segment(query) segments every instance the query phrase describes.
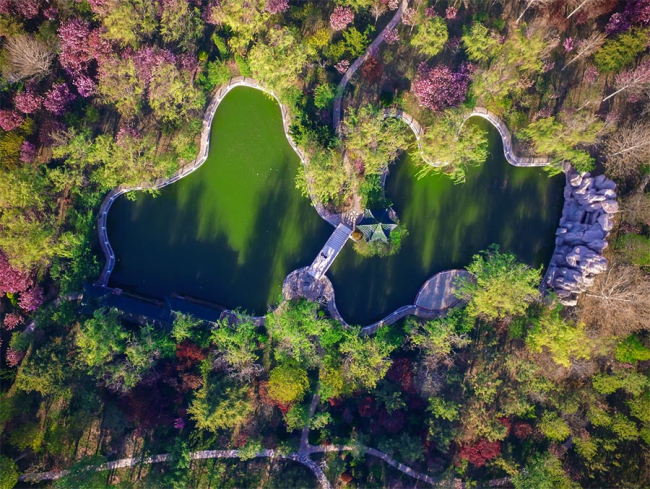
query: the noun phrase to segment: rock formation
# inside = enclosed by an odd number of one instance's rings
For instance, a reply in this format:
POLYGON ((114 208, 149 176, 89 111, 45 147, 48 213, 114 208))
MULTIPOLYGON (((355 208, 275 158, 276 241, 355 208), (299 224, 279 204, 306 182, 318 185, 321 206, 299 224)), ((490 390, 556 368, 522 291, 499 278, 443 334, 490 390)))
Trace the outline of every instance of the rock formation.
POLYGON ((613 225, 613 216, 618 210, 618 204, 616 200, 615 183, 602 175, 593 177, 588 173, 581 174, 571 168, 566 175, 566 184, 564 192, 565 201, 559 226, 556 232, 555 250, 551 260, 544 284, 556 293, 563 305, 576 306, 578 294, 584 291, 593 284, 596 275, 605 271, 608 263, 601 253, 608 245, 606 240, 613 225))

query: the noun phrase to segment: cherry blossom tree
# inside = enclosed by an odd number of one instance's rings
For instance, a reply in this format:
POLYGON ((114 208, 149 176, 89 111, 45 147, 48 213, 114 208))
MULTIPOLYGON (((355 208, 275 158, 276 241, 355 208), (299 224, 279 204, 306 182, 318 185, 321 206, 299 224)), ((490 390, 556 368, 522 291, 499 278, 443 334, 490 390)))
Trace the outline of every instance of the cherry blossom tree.
POLYGON ((6 362, 8 366, 12 368, 18 366, 21 362, 25 356, 25 352, 18 351, 12 348, 8 348, 6 354, 6 362))
POLYGON ((563 45, 564 48, 567 53, 572 51, 574 48, 574 42, 572 37, 567 37, 564 42, 563 45))
POLYGON ((470 80, 470 67, 467 65, 462 65, 458 72, 454 72, 448 67, 444 65, 438 65, 434 68, 430 68, 423 62, 418 68, 418 72, 412 87, 412 91, 418 100, 420 105, 435 111, 439 111, 452 106, 456 106, 463 102, 466 96, 470 80))
POLYGON ((609 20, 605 28, 608 35, 617 34, 626 31, 631 27, 631 23, 628 18, 624 13, 617 12, 612 15, 609 20))
POLYGON ((14 0, 14 8, 17 13, 27 19, 32 19, 38 15, 41 7, 42 1, 40 0, 14 0))
POLYGON ((12 267, 4 253, 0 250, 0 295, 3 295, 7 293, 15 294, 20 293, 26 290, 32 285, 32 281, 28 274, 12 267))
POLYGON ((384 39, 387 44, 394 44, 398 42, 399 40, 399 35, 396 29, 390 29, 385 31, 384 32, 384 39))
POLYGON ((23 141, 20 151, 20 161, 27 163, 31 163, 36 159, 37 151, 35 145, 28 141, 23 141))
POLYGON ((402 23, 408 26, 413 27, 417 24, 417 12, 414 8, 406 7, 403 12, 401 19, 402 23))
POLYGON ((267 0, 265 4, 265 10, 270 13, 273 14, 283 13, 289 9, 289 4, 288 0, 267 0))
POLYGON ((77 97, 71 93, 66 83, 60 83, 52 86, 52 87, 46 94, 44 106, 47 110, 58 116, 62 115, 65 113, 67 106, 77 97))
POLYGON ((336 7, 330 17, 330 24, 332 28, 336 31, 340 31, 346 28, 349 24, 353 22, 354 18, 354 14, 353 10, 349 7, 340 6, 336 7))
POLYGON ((14 102, 16 109, 25 114, 31 114, 37 111, 42 107, 44 98, 35 92, 33 88, 29 88, 25 91, 17 93, 14 99, 14 102))
POLYGON ((350 65, 350 64, 349 60, 345 60, 345 59, 340 61, 334 66, 337 71, 341 74, 344 74, 348 69, 350 65))
POLYGON ((23 323, 23 317, 17 312, 12 312, 6 314, 3 321, 4 327, 8 330, 13 330, 18 326, 23 323))
POLYGON ((0 111, 0 128, 7 132, 11 131, 18 127, 23 123, 24 119, 17 111, 13 110, 4 109, 0 111))
POLYGON ((628 96, 641 94, 646 90, 650 88, 650 60, 645 60, 636 68, 623 71, 616 76, 615 81, 615 86, 617 90, 603 99, 603 102, 623 91, 627 91, 628 96))
POLYGON ((32 312, 36 310, 43 302, 43 289, 35 285, 26 291, 21 293, 19 297, 18 303, 21 309, 28 312, 32 312))
POLYGON ((455 19, 458 13, 458 9, 456 7, 452 6, 451 6, 446 9, 446 18, 447 20, 451 20, 455 19))

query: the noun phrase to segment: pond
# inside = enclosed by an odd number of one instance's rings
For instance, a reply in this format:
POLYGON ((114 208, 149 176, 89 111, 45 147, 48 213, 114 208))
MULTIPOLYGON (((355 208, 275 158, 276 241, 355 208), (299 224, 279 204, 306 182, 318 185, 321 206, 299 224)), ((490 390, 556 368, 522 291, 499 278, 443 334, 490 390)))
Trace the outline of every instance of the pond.
POLYGON ((108 214, 108 236, 116 256, 116 263, 109 285, 145 295, 160 298, 177 293, 212 302, 230 309, 241 308, 253 314, 264 314, 269 306, 279 301, 284 278, 294 269, 309 265, 327 239, 333 228, 322 219, 295 187, 295 177, 301 162, 285 138, 280 109, 276 101, 261 91, 238 86, 229 92, 217 109, 212 125, 210 153, 206 162, 192 174, 162 189, 157 198, 137 191, 135 202, 123 197, 118 198, 108 214))
POLYGON ((476 253, 494 243, 500 244, 501 250, 514 253, 520 260, 533 266, 548 265, 554 246, 554 236, 561 214, 564 180, 563 175, 550 178, 542 168, 515 168, 505 161, 501 139, 496 129, 484 119, 472 118, 468 123, 477 124, 488 131, 490 155, 484 165, 468 170, 465 184, 455 185, 444 176, 432 176, 416 180, 417 169, 407 154, 393 165, 386 182, 386 195, 393 203, 393 207, 411 234, 403 240, 401 251, 396 256, 385 258, 363 258, 354 251, 351 242, 345 247, 328 273, 335 290, 337 307, 348 323, 366 325, 378 320, 404 305, 412 304, 419 289, 430 276, 444 270, 465 267, 476 253))

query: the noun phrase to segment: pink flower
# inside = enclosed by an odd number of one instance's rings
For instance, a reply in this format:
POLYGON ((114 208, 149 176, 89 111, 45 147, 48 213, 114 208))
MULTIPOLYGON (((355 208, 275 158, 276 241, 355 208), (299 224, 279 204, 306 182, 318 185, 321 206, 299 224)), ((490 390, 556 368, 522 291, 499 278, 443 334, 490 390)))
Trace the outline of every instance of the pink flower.
POLYGON ((457 7, 451 6, 446 9, 446 19, 449 20, 455 19, 457 15, 458 11, 457 7))
POLYGON ((438 16, 437 11, 436 13, 435 7, 432 6, 425 9, 425 16, 429 18, 433 18, 438 16))
POLYGON ((273 14, 283 13, 289 9, 289 5, 288 0, 266 0, 265 6, 265 10, 270 13, 273 14))
POLYGON ((35 286, 26 291, 21 293, 19 299, 18 303, 21 308, 22 309, 28 312, 32 312, 39 308, 43 301, 43 290, 41 287, 35 286))
POLYGON ((567 37, 564 42, 563 45, 564 48, 567 53, 572 51, 574 48, 574 42, 572 37, 567 37))
POLYGON ((35 145, 27 141, 23 141, 20 152, 20 161, 28 164, 33 162, 36 159, 37 153, 35 145))
POLYGON ((18 13, 27 19, 31 19, 37 16, 40 10, 41 4, 41 0, 15 0, 14 3, 14 7, 17 12, 18 13))
POLYGON ((341 74, 344 74, 348 69, 350 65, 349 61, 344 59, 340 61, 334 66, 337 71, 341 74))
POLYGON ((76 98, 74 94, 71 93, 66 83, 54 84, 51 89, 46 94, 44 105, 47 110, 58 116, 63 115, 65 112, 68 105, 76 98))
POLYGON ((2 109, 4 110, 0 110, 0 128, 7 132, 11 131, 20 126, 24 122, 24 118, 19 113, 13 110, 2 109))
POLYGON ((399 8, 399 0, 389 0, 388 3, 388 8, 391 10, 395 10, 399 8))
POLYGON ((349 24, 353 22, 354 18, 354 13, 350 7, 338 6, 340 7, 336 7, 330 17, 330 24, 332 28, 336 31, 340 31, 346 28, 349 24))
POLYGON ((185 424, 183 418, 176 418, 174 421, 174 428, 177 429, 181 430, 184 428, 185 424))
POLYGON ((65 126, 61 122, 51 119, 46 119, 41 125, 39 132, 38 139, 40 145, 47 147, 51 146, 54 142, 53 135, 57 133, 65 130, 65 126))
POLYGON ((599 73, 595 66, 593 65, 589 65, 585 70, 584 77, 584 81, 589 84, 593 83, 598 79, 599 73))
POLYGON ((386 30, 384 33, 384 39, 387 44, 394 44, 398 42, 399 40, 399 35, 396 29, 391 29, 393 30, 386 30))
POLYGON ((35 93, 33 89, 28 88, 26 91, 17 93, 14 99, 14 103, 17 109, 22 112, 26 114, 31 114, 39 110, 43 103, 43 97, 35 93))
POLYGON ((20 314, 16 312, 8 313, 4 316, 3 324, 7 330, 12 330, 18 326, 23 323, 23 318, 20 314))

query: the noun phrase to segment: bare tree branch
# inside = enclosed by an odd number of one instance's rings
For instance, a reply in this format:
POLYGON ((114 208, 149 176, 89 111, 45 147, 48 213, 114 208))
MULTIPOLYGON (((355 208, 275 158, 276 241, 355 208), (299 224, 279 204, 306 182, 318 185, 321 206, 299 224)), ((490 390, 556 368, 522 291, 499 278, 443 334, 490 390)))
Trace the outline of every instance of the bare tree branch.
POLYGON ((8 80, 13 82, 28 78, 35 77, 39 78, 48 74, 51 63, 55 55, 53 47, 46 44, 29 35, 20 35, 9 38, 5 43, 5 47, 7 52, 7 65, 5 68, 5 76, 8 80))

